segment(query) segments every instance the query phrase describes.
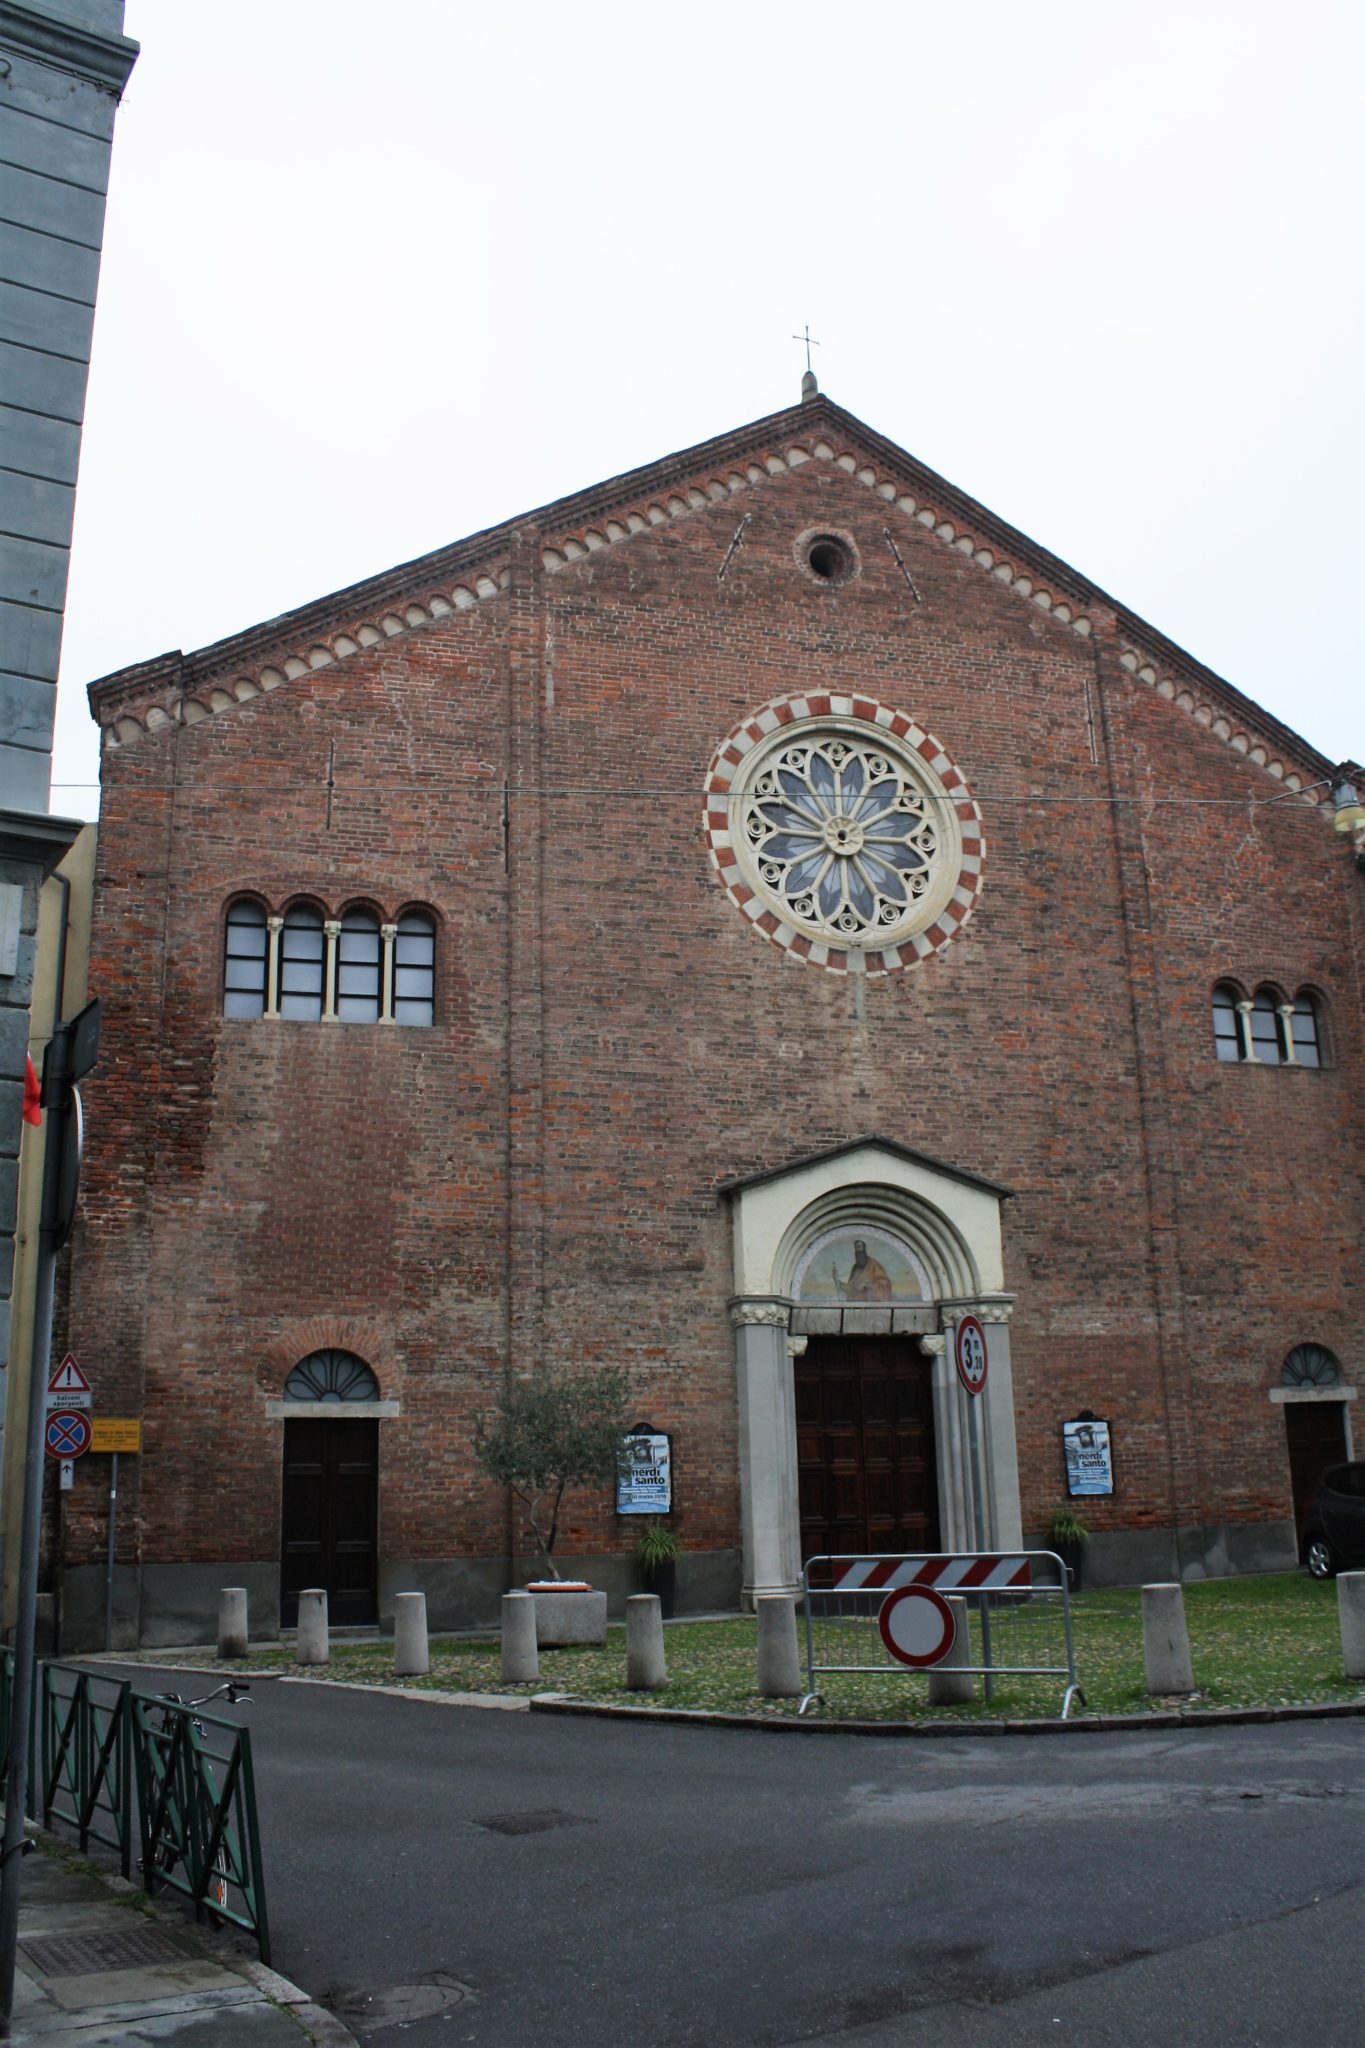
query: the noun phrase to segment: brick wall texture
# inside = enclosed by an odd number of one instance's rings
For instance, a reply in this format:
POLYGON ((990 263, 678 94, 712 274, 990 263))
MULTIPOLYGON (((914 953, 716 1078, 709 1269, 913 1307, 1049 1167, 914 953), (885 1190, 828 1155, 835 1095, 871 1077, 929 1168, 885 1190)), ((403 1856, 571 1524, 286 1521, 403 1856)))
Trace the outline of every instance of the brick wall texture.
MULTIPOLYGON (((1267 1399, 1291 1346, 1317 1340, 1359 1381, 1360 877, 1330 814, 1267 772, 1267 753, 1306 785, 1326 772, 1310 749, 1086 584, 822 399, 480 539, 498 593, 409 626, 191 724, 174 706, 294 649, 285 620, 168 670, 153 663, 92 690, 101 721, 135 737, 106 751, 91 987, 105 1002, 103 1058, 87 1089, 88 1163, 70 1278, 69 1339, 97 1383, 100 1412, 144 1415, 146 1448, 121 1503, 124 1557, 142 1562, 267 1562, 278 1556, 282 1424, 265 1416, 293 1363, 323 1344, 358 1351, 402 1413, 381 1423, 381 1553, 415 1559, 499 1558, 509 1549, 507 1500, 472 1465, 471 1424, 505 1369, 613 1360, 629 1368, 640 1414, 674 1434, 679 1532, 694 1554, 739 1542, 730 1222, 718 1185, 862 1135, 882 1136, 1013 1190, 1003 1212, 1025 1528, 1037 1530, 1062 1496, 1059 1421, 1088 1407, 1114 1423, 1120 1490, 1085 1510, 1095 1530, 1283 1522, 1291 1512, 1283 1410, 1267 1399), (703 784, 716 744, 760 704, 828 690, 864 691, 939 737, 981 805, 989 852, 975 912, 951 943, 906 971, 862 978, 796 962, 740 915, 707 858, 703 784), (436 1025, 419 1029, 222 1018, 224 914, 242 891, 268 905, 428 907, 438 921, 436 1025), (1209 1018, 1214 981, 1317 993, 1328 1055, 1319 1071, 1217 1063, 1209 1018), (860 573, 834 588, 802 571, 792 543, 810 528, 848 535, 860 573), (667 516, 547 568, 546 549, 653 501, 667 516), (952 540, 894 500, 898 494, 955 516, 952 540), (831 454, 774 469, 767 457, 823 440, 831 454), (1134 647, 1176 685, 1165 695, 1123 658, 1134 647), (1052 612, 1017 582, 1029 564, 1052 612), (1010 560, 1013 585, 975 556, 1010 560)), ((298 615, 301 648, 434 584, 434 557, 298 615)), ((103 1558, 103 1494, 90 1461, 66 1507, 67 1562, 103 1558)), ((575 1497, 562 1547, 577 1556, 627 1547, 603 1502, 575 1497)))

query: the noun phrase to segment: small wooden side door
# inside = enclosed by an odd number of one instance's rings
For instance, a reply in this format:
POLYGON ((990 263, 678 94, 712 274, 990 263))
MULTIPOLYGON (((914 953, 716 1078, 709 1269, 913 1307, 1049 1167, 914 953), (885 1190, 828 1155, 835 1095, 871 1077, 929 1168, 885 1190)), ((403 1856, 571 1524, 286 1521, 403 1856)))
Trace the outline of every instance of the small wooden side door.
POLYGON ((286 1628, 297 1624, 299 1592, 318 1586, 327 1590, 329 1622, 340 1627, 377 1624, 378 1422, 372 1419, 310 1418, 285 1421, 283 1470, 281 1622, 286 1628))
POLYGON ((1285 1402, 1284 1410, 1296 1532, 1300 1529, 1306 1498, 1324 1469, 1347 1460, 1343 1402, 1285 1402))

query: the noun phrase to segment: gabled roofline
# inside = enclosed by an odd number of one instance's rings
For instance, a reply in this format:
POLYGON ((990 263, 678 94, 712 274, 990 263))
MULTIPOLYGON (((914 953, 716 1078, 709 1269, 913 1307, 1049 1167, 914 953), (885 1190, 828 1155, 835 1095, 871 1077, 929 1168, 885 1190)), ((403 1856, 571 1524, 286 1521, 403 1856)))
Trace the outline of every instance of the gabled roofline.
MULTIPOLYGON (((123 707, 154 693, 173 700, 150 715, 148 725, 179 721, 179 704, 233 671, 290 657, 266 688, 335 658, 327 646, 304 653, 314 636, 335 635, 339 622, 401 608, 434 584, 464 577, 477 585, 480 598, 507 588, 506 555, 517 532, 530 529, 545 539, 610 518, 614 511, 683 489, 703 474, 772 450, 777 440, 820 438, 821 429, 853 444, 933 501, 934 513, 918 515, 946 537, 954 532, 944 513, 1030 570, 1022 594, 1034 595, 1034 576, 1049 587, 1034 598, 1050 611, 1063 596, 1062 619, 1096 603, 1113 614, 1120 636, 1132 642, 1123 664, 1145 680, 1156 681, 1152 661, 1159 661, 1267 739, 1286 746, 1302 764, 1323 777, 1336 765, 1269 712, 1082 574, 823 394, 496 524, 192 652, 172 651, 91 681, 87 693, 93 717, 109 727, 123 707)), ((386 627, 387 632, 430 622, 433 614, 420 601, 386 627)), ((243 679, 236 698, 259 695, 258 686, 243 679)), ((952 543, 972 551, 973 540, 964 534, 952 543)), ((1168 678, 1161 680, 1162 695, 1176 694, 1168 678)), ((442 597, 434 614, 455 608, 442 597)), ((1080 619, 1075 630, 1089 632, 1088 621, 1080 619)), ((570 540, 570 554, 587 552, 570 540)))
POLYGON ((910 1163, 1003 1200, 1013 1199, 1014 1191, 1000 1184, 876 1134, 867 1134, 815 1152, 798 1156, 781 1164, 752 1174, 730 1178, 717 1184, 717 1197, 728 1197, 868 1148, 878 1149, 910 1163))

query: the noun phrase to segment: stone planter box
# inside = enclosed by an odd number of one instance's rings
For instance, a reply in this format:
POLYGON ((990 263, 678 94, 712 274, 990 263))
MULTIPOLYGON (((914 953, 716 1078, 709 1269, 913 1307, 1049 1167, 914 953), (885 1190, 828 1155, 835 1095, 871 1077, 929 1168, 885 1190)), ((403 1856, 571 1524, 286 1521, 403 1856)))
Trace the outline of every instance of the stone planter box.
POLYGON ((605 1643, 607 1631, 607 1594, 580 1586, 547 1589, 532 1584, 528 1589, 535 1601, 537 1642, 538 1648, 605 1643))

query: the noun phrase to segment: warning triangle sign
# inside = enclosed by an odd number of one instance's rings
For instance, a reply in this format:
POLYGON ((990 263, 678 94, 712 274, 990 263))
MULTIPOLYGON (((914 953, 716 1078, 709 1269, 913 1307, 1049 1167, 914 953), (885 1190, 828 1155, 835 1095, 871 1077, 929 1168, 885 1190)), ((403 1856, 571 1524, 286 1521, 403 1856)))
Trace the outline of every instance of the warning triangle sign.
POLYGON ((58 1367, 53 1372, 47 1385, 50 1394, 68 1395, 91 1392, 90 1383, 79 1366, 73 1354, 68 1353, 58 1367))

